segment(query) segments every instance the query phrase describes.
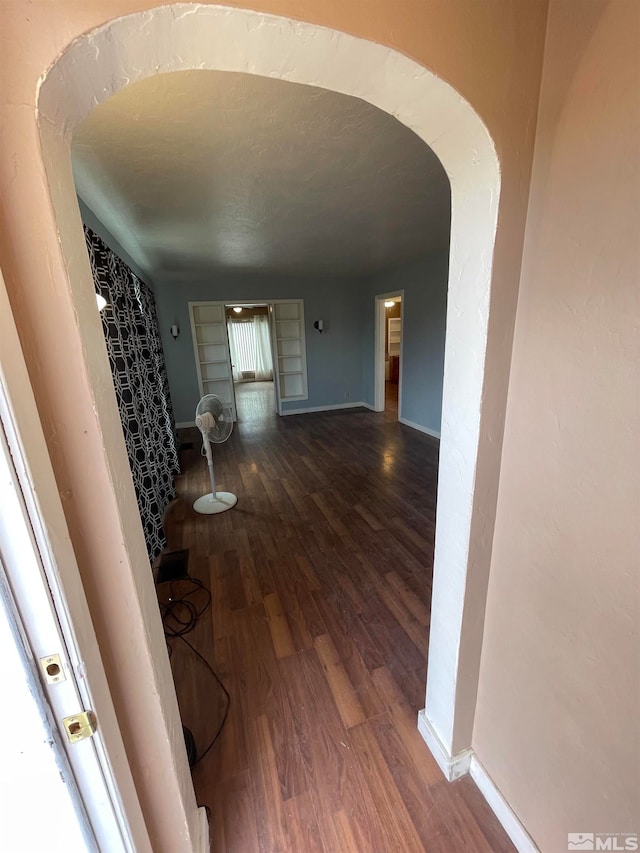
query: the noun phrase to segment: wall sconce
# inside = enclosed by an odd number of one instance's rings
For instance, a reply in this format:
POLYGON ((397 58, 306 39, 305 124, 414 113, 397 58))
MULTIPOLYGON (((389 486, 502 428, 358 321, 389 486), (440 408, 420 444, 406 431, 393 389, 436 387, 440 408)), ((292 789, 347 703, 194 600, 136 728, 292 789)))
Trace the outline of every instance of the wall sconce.
POLYGON ((105 297, 98 293, 96 293, 96 298, 97 306, 100 313, 107 306, 107 302, 105 298, 105 297))
POLYGON ((178 325, 174 323, 170 328, 170 333, 174 339, 175 340, 177 339, 180 333, 180 330, 178 325))
POLYGON ((320 333, 322 333, 324 328, 324 324, 322 319, 314 321, 313 325, 316 330, 320 333))

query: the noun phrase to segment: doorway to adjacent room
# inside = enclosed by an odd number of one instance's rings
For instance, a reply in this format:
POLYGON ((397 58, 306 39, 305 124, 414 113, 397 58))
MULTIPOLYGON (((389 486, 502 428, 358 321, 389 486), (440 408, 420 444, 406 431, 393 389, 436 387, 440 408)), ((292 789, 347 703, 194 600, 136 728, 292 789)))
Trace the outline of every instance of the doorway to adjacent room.
POLYGON ((388 419, 396 421, 401 417, 402 383, 403 304, 404 291, 393 292, 375 296, 375 309, 376 315, 375 334, 374 369, 375 373, 374 402, 375 411, 384 411, 388 419))
MULTIPOLYGON (((189 303, 191 329, 200 396, 211 394, 218 396, 231 410, 234 421, 238 419, 236 394, 244 382, 271 383, 273 410, 281 415, 285 412, 283 404, 308 399, 304 310, 304 304, 302 299, 279 299, 261 303, 235 302, 230 300, 194 302, 189 303)), ((263 405, 271 405, 271 400, 263 395, 263 405)))
POLYGON ((235 304, 226 306, 226 319, 236 407, 238 420, 252 420, 256 415, 263 417, 267 412, 277 411, 276 395, 274 385, 273 350, 269 311, 269 307, 266 303, 253 305, 235 304))

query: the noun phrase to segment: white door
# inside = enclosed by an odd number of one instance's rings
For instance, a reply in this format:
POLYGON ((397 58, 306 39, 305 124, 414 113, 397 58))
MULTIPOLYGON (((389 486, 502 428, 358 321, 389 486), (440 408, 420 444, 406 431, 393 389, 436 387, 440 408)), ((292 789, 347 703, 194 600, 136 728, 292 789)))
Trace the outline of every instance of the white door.
MULTIPOLYGON (((3 607, 16 626, 14 651, 23 656, 23 677, 35 679, 30 721, 23 730, 19 716, 3 727, 4 740, 25 738, 25 751, 38 750, 37 739, 50 736, 52 753, 68 793, 51 791, 62 805, 69 843, 78 832, 87 840, 84 848, 127 853, 152 850, 126 755, 57 488, 4 284, 0 273, 0 507, 0 551, 6 583, 3 607), (75 717, 86 711, 96 729, 85 729, 75 717)), ((34 825, 23 825, 25 836, 57 821, 48 801, 37 797, 38 786, 34 783, 33 798, 29 800, 29 819, 34 825)), ((0 849, 7 849, 1 833, 20 817, 14 809, 0 822, 0 849)), ((3 682, 3 710, 13 710, 11 686, 3 682)), ((20 689, 19 665, 14 659, 17 694, 20 689)), ((9 771, 6 763, 0 761, 0 778, 9 771)), ((39 849, 56 850, 52 844, 39 849)), ((47 759, 42 753, 43 768, 47 759)))
POLYGON ((59 853, 81 853, 98 850, 97 843, 50 709, 42 691, 34 657, 25 639, 25 632, 9 587, 3 565, 0 560, 0 641, 5 699, 0 705, 0 724, 5 734, 0 772, 0 849, 17 853, 38 850, 59 853))
MULTIPOLYGON (((201 396, 213 394, 221 398, 225 404, 231 407, 234 421, 237 419, 232 370, 230 358, 225 306, 224 302, 191 302, 189 307, 195 358, 201 396)), ((198 401, 194 401, 194 411, 198 401)))

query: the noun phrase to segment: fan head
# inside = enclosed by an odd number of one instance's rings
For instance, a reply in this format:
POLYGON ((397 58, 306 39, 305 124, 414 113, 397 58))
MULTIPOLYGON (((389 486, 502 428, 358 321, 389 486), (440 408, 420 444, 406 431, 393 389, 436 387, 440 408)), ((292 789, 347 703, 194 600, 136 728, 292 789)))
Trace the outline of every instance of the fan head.
POLYGON ((213 443, 222 443, 228 439, 233 428, 233 417, 231 408, 227 405, 217 395, 205 395, 199 402, 196 409, 195 418, 196 425, 204 435, 213 443))

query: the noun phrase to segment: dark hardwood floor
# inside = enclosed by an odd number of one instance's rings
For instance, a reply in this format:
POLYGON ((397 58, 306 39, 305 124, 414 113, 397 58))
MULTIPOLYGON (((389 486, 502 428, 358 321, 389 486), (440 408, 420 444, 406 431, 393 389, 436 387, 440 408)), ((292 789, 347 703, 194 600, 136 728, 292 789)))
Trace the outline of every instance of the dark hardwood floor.
MULTIPOLYGON (((237 508, 218 516, 197 516, 191 503, 209 488, 197 430, 181 431, 181 439, 194 442, 193 449, 182 453, 183 473, 178 481, 179 498, 167 517, 169 548, 190 548, 190 573, 211 587, 212 608, 187 638, 210 661, 232 696, 228 719, 214 747, 193 771, 198 803, 209 805, 212 849, 221 853, 341 851, 505 851, 514 849, 469 777, 447 784, 416 729, 416 712, 424 706, 438 450, 433 439, 402 426, 382 414, 353 410, 277 418, 263 389, 247 387, 238 395, 239 422, 227 444, 214 448, 218 487, 238 494, 237 508)), ((202 662, 175 639, 171 659, 184 724, 191 729, 201 753, 222 719, 225 698, 202 662)))
POLYGON ((388 420, 397 420, 398 416, 398 384, 389 381, 385 381, 385 414, 388 420))

